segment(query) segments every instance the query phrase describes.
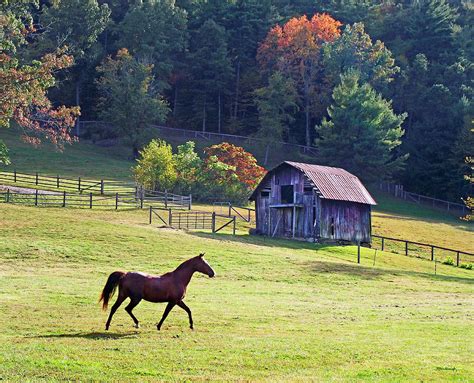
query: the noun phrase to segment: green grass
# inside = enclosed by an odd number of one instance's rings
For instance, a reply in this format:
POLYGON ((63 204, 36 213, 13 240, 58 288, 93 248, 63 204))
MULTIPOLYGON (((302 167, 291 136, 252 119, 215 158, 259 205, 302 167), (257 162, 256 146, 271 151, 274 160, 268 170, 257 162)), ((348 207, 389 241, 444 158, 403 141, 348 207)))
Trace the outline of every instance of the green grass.
MULTIPOLYGON (((361 265, 356 264, 356 247, 334 247, 248 236, 249 225, 240 222, 238 236, 230 237, 228 228, 220 235, 180 231, 147 225, 147 212, 130 210, 108 211, 73 209, 39 208, 0 204, 0 379, 11 381, 64 380, 147 381, 246 381, 473 381, 474 372, 472 355, 474 271, 438 264, 423 260, 379 251, 374 263, 375 251, 363 248, 361 265), (191 282, 186 301, 193 312, 196 331, 189 331, 185 311, 173 309, 159 334, 155 328, 165 306, 143 302, 134 311, 143 326, 138 330, 132 328, 132 321, 121 307, 115 316, 109 333, 102 331, 108 314, 100 310, 97 299, 109 273, 118 269, 160 273, 171 270, 184 260, 203 251, 218 274, 214 280, 198 275, 191 282)), ((47 146, 35 150, 18 142, 12 131, 0 134, 10 147, 14 166, 21 171, 95 178, 128 179, 131 163, 124 154, 82 143, 69 148, 61 155, 47 146)), ((374 233, 432 243, 473 251, 474 237, 471 226, 435 211, 376 194, 379 204, 373 214, 374 233)), ((196 205, 198 210, 211 210, 210 206, 196 205)))
POLYGON ((144 212, 111 212, 58 209, 42 209, 1 204, 0 271, 0 310, 3 326, 0 336, 0 377, 6 380, 147 380, 261 380, 414 381, 469 381, 474 373, 471 354, 473 272, 439 264, 435 277, 432 263, 388 253, 379 254, 373 267, 373 250, 363 249, 362 265, 355 264, 355 247, 323 247, 305 243, 240 236, 215 236, 149 227, 144 212), (192 280, 186 301, 193 311, 196 331, 188 330, 185 312, 174 309, 159 334, 155 327, 165 306, 144 302, 135 311, 142 324, 142 329, 133 330, 131 320, 122 308, 117 312, 109 334, 103 331, 106 313, 101 312, 96 300, 109 273, 117 269, 162 273, 201 251, 206 251, 208 260, 218 274, 214 280, 198 275, 192 280))

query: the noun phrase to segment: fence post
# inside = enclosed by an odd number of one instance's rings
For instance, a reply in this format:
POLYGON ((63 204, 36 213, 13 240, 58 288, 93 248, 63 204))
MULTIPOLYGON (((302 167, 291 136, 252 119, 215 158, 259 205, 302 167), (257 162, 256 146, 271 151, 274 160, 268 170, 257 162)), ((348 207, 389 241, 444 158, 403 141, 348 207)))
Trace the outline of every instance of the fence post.
POLYGON ((189 203, 188 210, 191 210, 192 208, 192 194, 189 194, 189 203))
POLYGON ((57 176, 57 188, 61 187, 60 186, 60 178, 58 174, 57 176))
POLYGON ((63 194, 63 207, 66 207, 66 192, 64 189, 63 194))
POLYGON ((35 206, 39 205, 38 204, 38 189, 36 189, 35 194, 35 206))
POLYGON ((214 235, 215 231, 216 225, 215 226, 216 215, 214 211, 212 214, 212 232, 214 235))
POLYGON ((18 182, 17 181, 17 173, 15 169, 14 171, 14 183, 18 182))
POLYGON ((384 251, 384 239, 382 236, 381 243, 381 250, 384 251))
POLYGON ((171 228, 172 224, 172 210, 173 209, 169 208, 169 225, 171 228))
POLYGON ((408 241, 405 241, 405 255, 408 256, 408 241))
POLYGON ((235 237, 236 231, 236 216, 234 216, 233 219, 233 234, 235 237))
POLYGON ((228 208, 228 216, 231 217, 232 209, 232 205, 233 204, 229 203, 228 208))
POLYGON ((152 209, 153 209, 151 205, 149 208, 149 224, 152 224, 152 209))
POLYGON ((11 190, 7 189, 6 200, 7 203, 9 203, 10 197, 10 191, 11 190))
POLYGON ((248 222, 251 222, 251 210, 250 209, 246 210, 248 211, 248 222))
POLYGON ((93 196, 92 192, 89 193, 90 199, 90 209, 92 209, 93 205, 93 196))
POLYGON ((357 257, 357 263, 360 264, 361 252, 360 245, 360 241, 358 242, 357 257))
POLYGON ((78 191, 81 192, 81 177, 78 177, 78 191))
POLYGON ((115 208, 117 211, 118 207, 119 195, 120 194, 116 193, 115 204, 115 208))
POLYGON ((35 183, 37 185, 38 185, 38 181, 39 175, 38 177, 38 172, 36 172, 35 183))
POLYGON ((168 202, 168 193, 166 189, 165 191, 165 208, 167 208, 168 202))
POLYGON ((140 193, 140 208, 143 209, 143 204, 144 200, 143 193, 140 193))
POLYGON ((100 192, 102 196, 104 193, 104 181, 105 180, 101 179, 101 190, 100 192))
POLYGON ((459 266, 460 262, 460 253, 461 252, 457 251, 456 266, 460 267, 459 266))

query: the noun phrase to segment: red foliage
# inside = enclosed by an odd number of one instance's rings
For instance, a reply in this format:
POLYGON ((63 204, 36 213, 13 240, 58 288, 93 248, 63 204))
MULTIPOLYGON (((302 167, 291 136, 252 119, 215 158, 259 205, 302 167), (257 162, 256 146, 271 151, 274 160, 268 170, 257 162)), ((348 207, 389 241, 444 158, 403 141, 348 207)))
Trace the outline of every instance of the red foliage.
POLYGON ((240 182, 244 184, 250 189, 254 189, 266 173, 265 169, 257 164, 257 161, 251 153, 247 152, 241 147, 236 146, 225 142, 223 143, 206 148, 205 152, 208 157, 212 156, 216 156, 219 161, 234 168, 236 170, 229 170, 236 174, 240 182))

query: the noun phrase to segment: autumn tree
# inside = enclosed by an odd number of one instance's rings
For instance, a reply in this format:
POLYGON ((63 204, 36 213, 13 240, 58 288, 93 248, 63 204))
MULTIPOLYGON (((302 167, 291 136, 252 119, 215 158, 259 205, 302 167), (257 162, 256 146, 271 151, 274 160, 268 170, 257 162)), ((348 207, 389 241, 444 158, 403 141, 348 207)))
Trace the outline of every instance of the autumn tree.
POLYGON ((127 138, 132 148, 134 157, 136 157, 143 140, 143 134, 150 123, 156 122, 160 123, 164 121, 169 110, 167 104, 154 86, 154 78, 151 65, 145 65, 137 60, 125 49, 120 49, 115 58, 109 57, 97 70, 100 75, 97 83, 101 96, 99 100, 100 119, 111 124, 119 130, 120 135, 127 138))
POLYGON ((317 94, 322 83, 320 76, 321 68, 321 49, 324 43, 334 41, 340 34, 341 23, 327 14, 316 14, 309 20, 306 16, 292 18, 282 26, 277 25, 270 30, 265 39, 260 45, 257 58, 262 68, 272 71, 277 70, 292 78, 298 86, 298 90, 301 97, 301 108, 305 115, 305 139, 306 145, 311 145, 311 109, 318 108, 318 105, 312 102, 312 94, 317 94))
MULTIPOLYGON (((37 3, 33 1, 12 1, 4 0, 0 4, 0 128, 9 127, 13 123, 23 129, 23 137, 26 141, 36 145, 41 143, 42 138, 46 138, 61 149, 64 144, 74 141, 69 132, 79 112, 79 108, 68 108, 64 106, 54 107, 47 96, 47 90, 55 85, 55 75, 59 70, 69 67, 73 62, 73 58, 67 55, 60 49, 44 55, 38 60, 30 60, 19 54, 20 50, 28 47, 35 31, 30 7, 37 3)), ((4 163, 8 162, 6 146, 0 140, 0 161, 4 163)))
POLYGON ((401 126, 406 117, 405 114, 398 115, 393 112, 391 102, 384 99, 368 84, 360 83, 360 74, 356 71, 351 71, 341 76, 341 82, 333 91, 333 103, 328 110, 329 119, 323 119, 322 123, 316 128, 318 135, 315 143, 319 151, 321 160, 329 165, 341 167, 359 176, 369 182, 389 178, 403 167, 406 156, 397 154, 395 150, 400 144, 404 132, 401 126))
POLYGON ((215 156, 219 161, 231 167, 230 171, 235 173, 239 181, 251 190, 258 184, 266 172, 264 168, 258 165, 257 161, 253 155, 242 148, 229 143, 223 142, 223 143, 206 148, 205 153, 208 158, 215 156))

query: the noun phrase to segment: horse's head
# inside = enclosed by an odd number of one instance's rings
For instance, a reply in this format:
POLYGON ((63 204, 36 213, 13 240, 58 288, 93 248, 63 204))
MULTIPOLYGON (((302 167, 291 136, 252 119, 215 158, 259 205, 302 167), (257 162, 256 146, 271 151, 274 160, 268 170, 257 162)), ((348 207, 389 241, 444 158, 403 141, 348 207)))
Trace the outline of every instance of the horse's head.
POLYGON ((215 276, 215 272, 214 271, 203 257, 204 257, 205 253, 201 253, 198 257, 195 258, 194 267, 195 265, 195 271, 197 271, 204 274, 209 276, 211 278, 215 276))

